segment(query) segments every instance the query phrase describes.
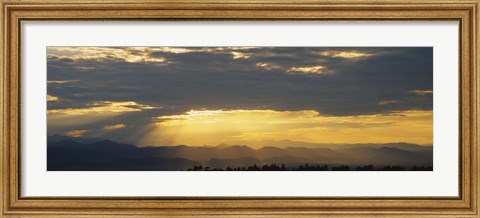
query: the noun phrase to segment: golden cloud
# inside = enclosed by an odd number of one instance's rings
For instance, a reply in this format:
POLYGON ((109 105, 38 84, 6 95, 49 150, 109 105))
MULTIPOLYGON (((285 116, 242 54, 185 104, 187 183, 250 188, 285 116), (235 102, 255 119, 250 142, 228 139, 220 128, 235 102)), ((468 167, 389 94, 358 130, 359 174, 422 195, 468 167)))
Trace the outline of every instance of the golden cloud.
POLYGON ((123 128, 127 127, 123 124, 117 124, 113 125, 108 125, 104 126, 104 128, 102 129, 107 130, 114 130, 123 128))
POLYGON ((309 66, 307 67, 293 67, 287 70, 287 72, 297 73, 314 74, 323 74, 325 73, 324 68, 326 67, 322 66, 309 66))
POLYGON ((93 60, 116 59, 120 59, 130 63, 145 62, 163 63, 167 63, 167 60, 163 57, 156 57, 152 56, 153 49, 146 47, 138 47, 118 48, 96 47, 48 47, 47 50, 49 57, 66 58, 76 60, 93 60))
MULTIPOLYGON (((231 54, 233 59, 244 59, 249 58, 251 54, 244 52, 245 51, 256 48, 254 47, 204 47, 200 48, 192 47, 185 47, 181 48, 175 47, 122 47, 115 48, 107 47, 48 47, 47 49, 49 57, 66 58, 76 60, 120 59, 132 63, 144 62, 153 63, 161 63, 166 64, 170 63, 166 58, 153 55, 154 52, 160 52, 178 54, 198 52, 202 52, 226 54, 231 54)), ((79 70, 87 70, 92 68, 87 67, 83 67, 79 70)))
POLYGON ((246 59, 250 58, 251 54, 249 53, 244 52, 240 52, 240 51, 244 51, 256 48, 254 47, 212 47, 194 48, 196 47, 189 48, 185 48, 165 47, 162 47, 158 48, 151 48, 153 52, 154 51, 158 51, 168 53, 180 54, 184 53, 203 52, 208 53, 227 54, 231 54, 233 59, 246 59))
POLYGON ((101 102, 96 102, 91 105, 93 107, 82 108, 78 108, 56 109, 48 110, 48 114, 59 114, 76 115, 80 115, 100 113, 120 113, 140 111, 147 109, 155 109, 159 108, 147 105, 140 104, 132 101, 122 102, 118 102, 105 101, 101 102))
POLYGON ((86 133, 90 131, 88 130, 73 130, 65 132, 62 134, 68 136, 73 137, 80 137, 84 135, 86 133))
POLYGON ((373 55, 372 53, 368 53, 356 51, 324 51, 320 53, 320 54, 324 56, 334 57, 338 57, 348 59, 356 59, 368 57, 373 55))
POLYGON ((224 52, 241 51, 245 51, 257 48, 258 47, 250 47, 245 46, 241 47, 144 47, 150 49, 153 51, 179 54, 184 53, 205 52, 209 53, 213 53, 217 52, 218 53, 224 52))
POLYGON ((260 68, 263 68, 270 71, 273 70, 279 70, 283 68, 283 67, 280 66, 272 63, 259 62, 261 63, 257 63, 256 66, 260 68))
POLYGON ((246 59, 250 58, 250 55, 245 53, 237 52, 234 52, 236 51, 230 53, 233 55, 233 59, 246 59))
POLYGON ((74 82, 78 82, 80 80, 49 80, 48 79, 47 84, 61 84, 74 82))
POLYGON ((47 95, 47 102, 56 101, 59 99, 58 97, 50 95, 47 95))
POLYGON ((161 47, 157 48, 151 48, 152 51, 159 52, 169 53, 178 54, 189 53, 194 51, 194 49, 187 48, 183 48, 167 47, 161 47))
POLYGON ((429 95, 433 94, 433 90, 413 90, 408 92, 418 95, 429 95))
POLYGON ((289 68, 274 64, 275 63, 260 62, 256 64, 256 67, 265 69, 270 71, 275 70, 280 70, 285 71, 289 73, 293 73, 312 74, 323 74, 327 73, 324 66, 317 65, 317 66, 294 67, 289 68))

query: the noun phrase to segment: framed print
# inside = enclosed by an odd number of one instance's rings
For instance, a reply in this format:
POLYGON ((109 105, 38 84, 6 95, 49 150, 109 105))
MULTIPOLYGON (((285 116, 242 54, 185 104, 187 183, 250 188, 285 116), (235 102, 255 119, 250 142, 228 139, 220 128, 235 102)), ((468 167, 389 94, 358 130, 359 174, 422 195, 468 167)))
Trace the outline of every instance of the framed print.
POLYGON ((198 216, 273 217, 371 217, 413 216, 418 217, 478 217, 478 1, 279 1, 128 1, 2 1, 2 143, 2 216, 7 217, 146 217, 198 216))

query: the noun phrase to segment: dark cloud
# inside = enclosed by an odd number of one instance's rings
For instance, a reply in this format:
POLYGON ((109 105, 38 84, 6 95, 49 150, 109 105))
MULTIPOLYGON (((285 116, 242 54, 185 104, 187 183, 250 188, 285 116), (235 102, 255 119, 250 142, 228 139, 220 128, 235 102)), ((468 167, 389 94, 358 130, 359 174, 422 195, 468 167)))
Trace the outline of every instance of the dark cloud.
MULTIPOLYGON (((134 101, 141 104, 164 107, 162 110, 149 110, 148 114, 134 113, 143 119, 156 114, 177 114, 193 109, 257 109, 261 108, 279 110, 316 110, 323 114, 336 115, 351 115, 370 114, 412 109, 432 109, 432 95, 417 95, 411 90, 433 90, 433 48, 425 47, 340 48, 310 47, 263 47, 237 51, 250 57, 233 59, 232 50, 211 51, 205 52, 200 48, 191 48, 199 51, 184 53, 174 53, 166 51, 155 51, 145 54, 153 58, 164 58, 166 62, 129 62, 117 57, 84 59, 63 57, 57 54, 49 54, 48 65, 48 80, 74 80, 74 82, 48 84, 48 94, 60 99, 49 103, 49 109, 88 107, 94 101, 134 101), (293 67, 311 67, 320 65, 329 72, 321 74, 296 73, 286 71, 293 67), (360 58, 344 58, 340 52, 352 52, 370 54, 360 58), (270 70, 257 66, 258 63, 269 63, 278 67, 270 70), (396 101, 390 104, 378 104, 382 101, 396 101)), ((142 56, 141 52, 132 50, 131 55, 142 56)))

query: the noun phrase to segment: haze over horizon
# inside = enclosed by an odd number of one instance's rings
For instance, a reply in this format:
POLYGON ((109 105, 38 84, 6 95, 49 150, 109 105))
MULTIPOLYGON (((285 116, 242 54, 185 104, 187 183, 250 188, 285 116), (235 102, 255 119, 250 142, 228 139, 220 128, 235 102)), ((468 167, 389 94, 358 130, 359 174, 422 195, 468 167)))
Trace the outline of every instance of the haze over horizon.
POLYGON ((99 141, 108 140, 120 143, 130 144, 139 147, 174 147, 178 146, 201 147, 216 147, 223 148, 221 147, 244 146, 249 147, 253 149, 260 149, 266 147, 290 148, 294 147, 303 148, 331 148, 331 149, 347 147, 373 147, 390 146, 394 147, 411 146, 415 146, 427 148, 434 146, 431 144, 415 144, 403 142, 375 143, 354 143, 346 144, 338 143, 334 144, 330 143, 311 143, 299 141, 285 140, 275 140, 253 141, 248 142, 248 144, 225 144, 225 143, 213 145, 185 145, 187 144, 167 145, 154 144, 150 145, 137 145, 133 143, 118 141, 114 139, 100 138, 89 138, 78 136, 70 136, 63 134, 58 134, 54 135, 47 135, 48 141, 53 141, 55 142, 65 140, 70 140, 82 142, 94 142, 99 141))
POLYGON ((267 146, 284 147, 288 144, 304 144, 306 148, 324 145, 405 143, 431 146, 433 142, 433 48, 427 47, 215 47, 47 47, 47 99, 48 105, 47 134, 86 138, 101 138, 139 146, 167 146, 186 145, 190 146, 245 145, 255 148, 267 146))

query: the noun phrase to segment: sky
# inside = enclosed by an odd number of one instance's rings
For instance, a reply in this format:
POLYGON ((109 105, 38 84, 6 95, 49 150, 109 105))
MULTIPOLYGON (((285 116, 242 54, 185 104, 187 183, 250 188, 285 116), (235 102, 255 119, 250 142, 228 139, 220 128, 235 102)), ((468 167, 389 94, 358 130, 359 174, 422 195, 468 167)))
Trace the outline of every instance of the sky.
POLYGON ((274 142, 287 141, 325 144, 388 143, 403 142, 421 145, 431 145, 433 140, 433 48, 429 47, 47 47, 47 134, 101 138, 143 146, 173 146, 178 145, 201 146, 214 146, 222 144, 266 146, 274 142))

